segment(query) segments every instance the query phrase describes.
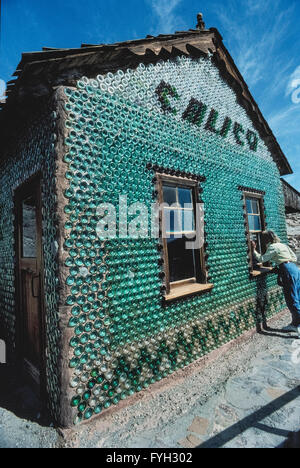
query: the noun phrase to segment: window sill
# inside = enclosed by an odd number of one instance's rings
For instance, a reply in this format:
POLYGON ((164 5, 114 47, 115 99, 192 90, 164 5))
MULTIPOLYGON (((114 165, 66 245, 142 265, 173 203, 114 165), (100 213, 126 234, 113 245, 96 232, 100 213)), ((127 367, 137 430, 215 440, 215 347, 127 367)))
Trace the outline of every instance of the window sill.
POLYGON ((165 301, 168 302, 181 298, 185 297, 199 293, 204 293, 212 290, 214 286, 213 284, 208 284, 190 283, 192 284, 187 284, 177 285, 171 288, 171 289, 170 293, 165 296, 165 301))
POLYGON ((254 270, 249 274, 253 277, 257 277, 266 274, 274 272, 274 268, 270 267, 262 267, 257 270, 254 270))

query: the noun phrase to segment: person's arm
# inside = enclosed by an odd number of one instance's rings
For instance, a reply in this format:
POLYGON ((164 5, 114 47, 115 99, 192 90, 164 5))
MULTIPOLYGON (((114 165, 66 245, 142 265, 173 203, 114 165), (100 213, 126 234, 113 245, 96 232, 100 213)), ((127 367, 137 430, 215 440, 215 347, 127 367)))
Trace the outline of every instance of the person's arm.
POLYGON ((257 262, 263 264, 272 261, 276 255, 276 252, 273 246, 271 245, 268 247, 267 252, 263 255, 259 254, 256 250, 256 243, 254 242, 252 242, 253 252, 253 254, 257 262))
POLYGON ((254 247, 252 250, 253 255, 255 259, 258 263, 262 263, 262 257, 255 249, 254 247))

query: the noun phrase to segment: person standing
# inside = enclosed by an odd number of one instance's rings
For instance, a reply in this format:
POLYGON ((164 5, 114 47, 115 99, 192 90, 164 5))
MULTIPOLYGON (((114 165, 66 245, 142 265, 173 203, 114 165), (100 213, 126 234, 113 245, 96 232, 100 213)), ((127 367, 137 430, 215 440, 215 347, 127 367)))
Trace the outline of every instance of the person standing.
POLYGON ((258 263, 274 262, 279 268, 279 283, 283 288, 285 299, 292 316, 292 320, 291 324, 283 328, 282 331, 293 332, 297 332, 300 339, 300 270, 296 264, 297 260, 297 256, 290 248, 290 247, 282 243, 276 234, 272 231, 264 231, 262 234, 262 243, 267 246, 266 254, 262 255, 256 251, 256 243, 252 240, 252 248, 254 257, 258 263))

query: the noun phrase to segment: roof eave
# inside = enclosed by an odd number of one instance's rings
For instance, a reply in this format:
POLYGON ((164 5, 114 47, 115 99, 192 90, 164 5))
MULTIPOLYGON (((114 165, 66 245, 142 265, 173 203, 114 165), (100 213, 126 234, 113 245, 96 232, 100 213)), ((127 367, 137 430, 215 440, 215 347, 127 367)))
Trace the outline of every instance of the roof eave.
MULTIPOLYGON (((29 97, 46 96, 55 86, 73 84, 83 71, 89 76, 98 73, 116 70, 121 67, 136 66, 143 61, 149 63, 183 54, 195 57, 202 55, 213 54, 213 59, 223 77, 236 92, 238 101, 246 110, 262 138, 268 147, 275 161, 282 176, 294 173, 290 165, 274 135, 249 90, 233 59, 224 45, 222 37, 216 27, 205 30, 193 30, 178 32, 172 35, 151 36, 141 40, 137 40, 107 45, 95 45, 83 44, 81 48, 69 49, 59 49, 45 48, 42 52, 24 53, 15 73, 18 78, 9 85, 7 103, 1 107, 8 108, 29 97)), ((0 114, 3 119, 3 109, 0 114)))

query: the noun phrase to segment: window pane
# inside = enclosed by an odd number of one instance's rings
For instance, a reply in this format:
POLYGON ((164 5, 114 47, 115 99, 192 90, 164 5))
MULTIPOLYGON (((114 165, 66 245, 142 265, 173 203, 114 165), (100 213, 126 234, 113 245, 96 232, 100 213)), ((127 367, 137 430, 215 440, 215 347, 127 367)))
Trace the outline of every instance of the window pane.
MULTIPOLYGON (((251 240, 255 241, 256 245, 256 250, 259 254, 263 254, 262 253, 261 245, 260 234, 251 234, 250 239, 251 237, 251 240)), ((260 268, 260 264, 259 263, 253 255, 253 268, 254 270, 260 268)))
POLYGON ((251 200, 250 198, 246 198, 246 203, 247 213, 252 213, 252 207, 251 200))
POLYGON ((195 255, 193 250, 186 250, 185 245, 187 240, 186 238, 176 239, 172 236, 171 238, 167 240, 168 246, 169 271, 170 275, 170 282, 173 282, 196 277, 195 264, 195 255))
POLYGON ((255 214, 259 214, 259 201, 255 199, 253 199, 252 202, 252 212, 255 214))
POLYGON ((179 187, 178 190, 179 204, 182 206, 180 207, 184 207, 185 204, 192 204, 192 190, 179 187))
POLYGON ((257 239, 256 241, 258 252, 262 254, 263 253, 262 250, 261 235, 259 232, 257 235, 256 233, 256 239, 257 239))
POLYGON ((167 208, 164 208, 164 215, 165 231, 168 232, 174 233, 175 232, 181 232, 182 223, 181 218, 182 215, 181 210, 175 210, 177 209, 171 210, 167 208))
POLYGON ((194 211, 192 210, 184 209, 186 210, 182 210, 182 230, 190 232, 195 230, 194 215, 194 211))
POLYGON ((248 215, 249 229, 250 231, 254 231, 255 229, 255 219, 254 221, 255 216, 251 215, 248 215))
POLYGON ((170 205, 177 203, 176 194, 176 187, 175 187, 164 185, 163 188, 163 198, 164 202, 170 205))
POLYGON ((261 244, 261 234, 257 233, 251 233, 250 235, 250 239, 256 243, 256 250, 258 253, 262 253, 261 244))
POLYGON ((254 219, 254 224, 255 226, 254 230, 259 231, 261 230, 261 221, 259 216, 255 216, 254 219))
POLYGON ((30 197, 23 201, 22 206, 22 218, 23 222, 22 231, 22 254, 23 258, 36 258, 37 247, 36 220, 36 201, 34 197, 30 197))

